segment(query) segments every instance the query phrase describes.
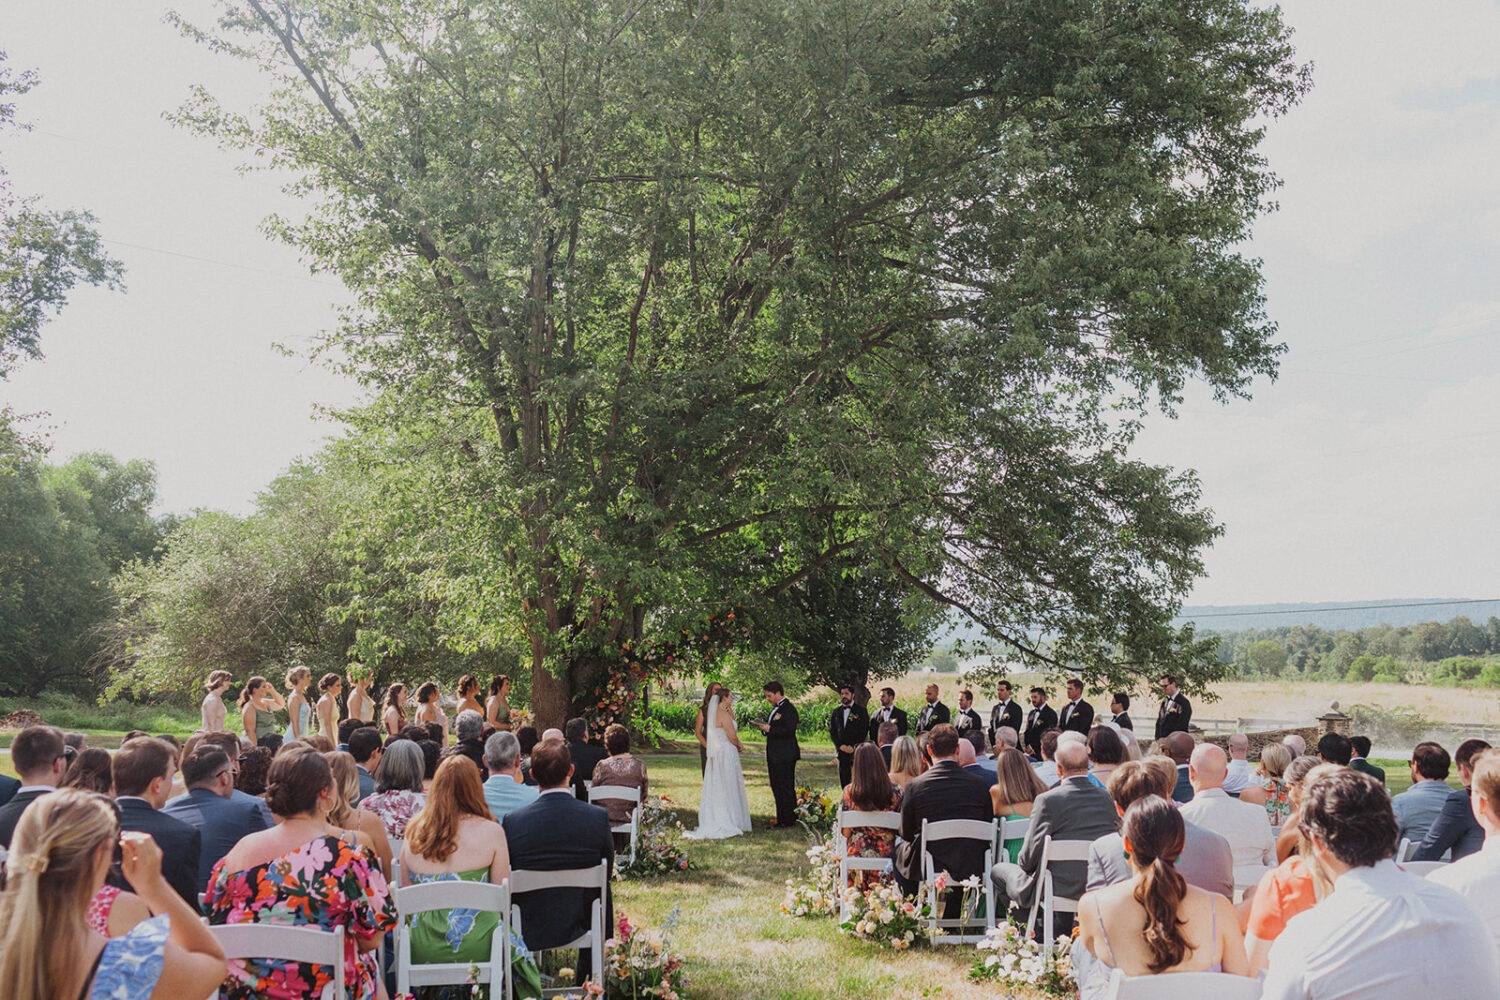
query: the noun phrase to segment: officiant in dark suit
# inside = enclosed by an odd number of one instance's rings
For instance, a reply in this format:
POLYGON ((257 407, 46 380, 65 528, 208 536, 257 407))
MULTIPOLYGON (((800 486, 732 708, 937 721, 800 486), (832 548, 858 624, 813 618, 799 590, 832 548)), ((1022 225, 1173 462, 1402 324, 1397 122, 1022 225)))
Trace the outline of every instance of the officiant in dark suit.
POLYGON ((896 726, 898 736, 905 736, 908 731, 908 714, 895 704, 895 691, 889 687, 882 687, 879 692, 880 708, 871 714, 868 732, 868 740, 879 743, 879 726, 885 722, 890 722, 896 726))
POLYGON ((776 820, 770 825, 774 829, 788 829, 795 826, 796 790, 795 768, 800 756, 800 746, 797 740, 798 712, 784 693, 784 687, 777 681, 769 681, 762 687, 766 697, 773 707, 765 722, 753 724, 766 736, 766 752, 768 779, 776 806, 776 820))
POLYGON ((869 721, 865 708, 855 703, 855 693, 852 685, 844 684, 839 689, 841 704, 830 713, 828 728, 830 738, 836 750, 838 761, 841 787, 847 787, 852 779, 852 764, 855 749, 868 735, 869 721))
POLYGON ((1024 713, 1020 704, 1013 700, 1013 686, 1008 680, 1002 680, 997 683, 997 696, 1000 700, 992 707, 988 732, 989 746, 994 747, 997 741, 996 734, 998 729, 1009 726, 1018 734, 1022 731, 1024 724, 1024 713))

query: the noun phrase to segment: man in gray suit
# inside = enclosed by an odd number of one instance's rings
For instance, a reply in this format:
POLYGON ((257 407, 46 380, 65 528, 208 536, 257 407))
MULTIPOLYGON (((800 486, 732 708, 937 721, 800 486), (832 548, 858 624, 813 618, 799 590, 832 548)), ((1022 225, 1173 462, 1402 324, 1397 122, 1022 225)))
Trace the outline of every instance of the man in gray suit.
MULTIPOLYGON (((1185 821, 1184 849, 1173 865, 1188 883, 1232 899, 1235 887, 1232 850, 1228 841, 1219 834, 1185 821)), ((1153 757, 1144 761, 1123 763, 1111 776, 1108 789, 1121 817, 1132 803, 1149 795, 1157 795, 1168 800, 1175 782, 1176 768, 1166 757, 1153 757)), ((1122 835, 1111 833, 1093 842, 1089 852, 1087 884, 1088 891, 1129 880, 1133 874, 1124 853, 1122 835)))
MULTIPOLYGON (((1089 760, 1087 746, 1069 740, 1059 745, 1056 754, 1060 784, 1035 798, 1027 835, 1015 864, 1002 862, 992 866, 991 878, 1003 900, 1007 898, 1023 909, 1030 907, 1034 894, 1038 891, 1042 851, 1047 835, 1055 841, 1092 841, 1118 830, 1119 816, 1110 795, 1089 779, 1089 760)), ((1087 876, 1086 862, 1053 863, 1051 867, 1054 891, 1057 896, 1077 899, 1083 894, 1087 876)), ((1072 914, 1059 914, 1059 933, 1071 932, 1072 914)))

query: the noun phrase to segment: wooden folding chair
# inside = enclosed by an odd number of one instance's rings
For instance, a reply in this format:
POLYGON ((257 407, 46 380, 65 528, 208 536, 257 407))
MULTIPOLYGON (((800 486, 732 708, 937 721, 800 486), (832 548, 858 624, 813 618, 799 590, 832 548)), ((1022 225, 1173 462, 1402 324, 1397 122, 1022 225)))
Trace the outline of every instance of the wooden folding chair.
MULTIPOLYGON (((922 821, 920 856, 923 880, 931 915, 928 921, 929 939, 933 944, 973 944, 983 939, 987 931, 994 928, 996 920, 996 899, 989 873, 994 861, 995 821, 962 820, 922 821), (956 919, 945 919, 940 916, 942 900, 934 885, 939 872, 930 853, 930 844, 957 839, 975 840, 984 843, 984 861, 979 873, 980 887, 974 894, 974 901, 984 900, 985 910, 982 929, 976 932, 970 930, 978 926, 971 906, 956 919), (957 932, 944 934, 944 929, 957 932)), ((951 885, 948 891, 964 891, 951 885)))

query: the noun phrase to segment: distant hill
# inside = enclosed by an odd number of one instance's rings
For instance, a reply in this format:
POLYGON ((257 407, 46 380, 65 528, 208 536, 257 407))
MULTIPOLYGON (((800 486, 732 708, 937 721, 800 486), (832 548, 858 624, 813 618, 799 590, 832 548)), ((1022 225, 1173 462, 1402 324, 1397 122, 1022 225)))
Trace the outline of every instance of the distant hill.
POLYGON ((1482 624, 1489 616, 1500 616, 1500 601, 1444 598, 1406 598, 1382 600, 1225 606, 1185 606, 1176 622, 1196 622, 1199 631, 1225 632, 1299 625, 1315 625, 1328 630, 1353 630, 1382 624, 1398 627, 1433 621, 1445 622, 1462 615, 1482 624))

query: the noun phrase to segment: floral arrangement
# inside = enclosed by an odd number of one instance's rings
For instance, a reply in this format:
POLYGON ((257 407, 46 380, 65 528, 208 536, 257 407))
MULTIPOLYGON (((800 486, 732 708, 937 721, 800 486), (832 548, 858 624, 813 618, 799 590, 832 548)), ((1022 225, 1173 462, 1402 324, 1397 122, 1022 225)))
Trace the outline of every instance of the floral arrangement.
POLYGON ((836 818, 836 810, 833 800, 826 791, 816 791, 800 786, 797 790, 796 803, 794 813, 796 820, 817 843, 831 835, 836 818))
POLYGON ((923 923, 931 917, 931 910, 920 895, 915 899, 905 896, 895 884, 880 884, 863 891, 852 885, 844 889, 842 900, 848 916, 840 926, 841 931, 861 939, 903 951, 927 936, 923 923))
POLYGON ((608 1000, 680 1000, 685 984, 682 959, 671 950, 670 939, 681 912, 675 908, 667 919, 660 933, 635 928, 622 913, 617 922, 617 935, 606 941, 602 960, 604 981, 601 992, 585 993, 590 996, 601 996, 608 1000))
POLYGON ((969 973, 970 980, 995 982, 1008 986, 1024 986, 1050 995, 1065 996, 1076 995, 1077 987, 1073 975, 1070 952, 1072 938, 1064 937, 1058 939, 1051 954, 1047 954, 1041 942, 1025 934, 1021 928, 1011 923, 1006 923, 989 931, 977 946, 979 953, 969 973))
POLYGON ((809 848, 806 855, 811 867, 806 875, 787 879, 785 883, 786 892, 780 907, 782 913, 796 917, 831 916, 839 910, 840 888, 838 884, 841 857, 831 840, 809 848))
POLYGON ((675 810, 675 805, 669 797, 664 795, 648 795, 642 800, 640 824, 634 861, 617 867, 616 874, 623 878, 652 877, 690 870, 690 862, 680 842, 684 827, 675 810))

